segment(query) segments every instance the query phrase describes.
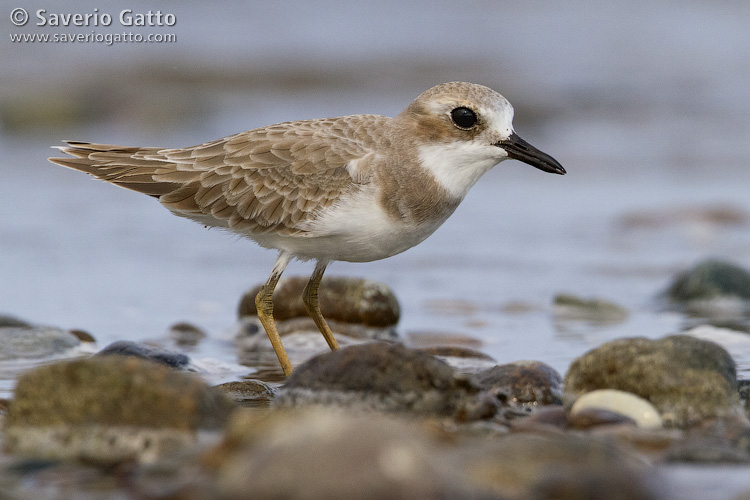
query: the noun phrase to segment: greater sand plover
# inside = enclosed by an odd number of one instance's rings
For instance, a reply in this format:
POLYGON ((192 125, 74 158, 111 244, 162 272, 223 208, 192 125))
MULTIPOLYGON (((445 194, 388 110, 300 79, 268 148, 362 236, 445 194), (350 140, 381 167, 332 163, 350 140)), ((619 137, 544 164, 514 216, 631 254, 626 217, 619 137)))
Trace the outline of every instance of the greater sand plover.
POLYGON ((549 173, 565 174, 565 170, 555 159, 525 142, 513 131, 513 107, 502 95, 484 86, 462 82, 440 84, 424 92, 395 118, 375 115, 358 115, 281 123, 243 132, 193 147, 167 149, 152 147, 127 147, 71 141, 59 149, 72 157, 49 159, 55 163, 88 173, 107 182, 155 197, 173 213, 205 225, 226 228, 253 240, 263 247, 280 250, 271 275, 256 297, 257 313, 286 375, 293 371, 273 320, 272 293, 290 259, 316 260, 316 266, 303 294, 303 303, 332 350, 339 347, 318 306, 318 286, 329 261, 367 262, 391 257, 422 242, 451 215, 473 185, 489 168, 510 157, 549 173))

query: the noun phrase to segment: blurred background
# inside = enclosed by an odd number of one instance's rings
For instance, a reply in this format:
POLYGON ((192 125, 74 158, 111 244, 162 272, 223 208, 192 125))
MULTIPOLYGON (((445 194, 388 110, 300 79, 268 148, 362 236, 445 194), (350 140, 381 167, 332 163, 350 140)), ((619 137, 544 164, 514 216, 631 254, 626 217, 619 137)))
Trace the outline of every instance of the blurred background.
MULTIPOLYGON (((569 172, 565 177, 547 175, 518 162, 506 161, 483 177, 451 219, 422 245, 388 260, 367 264, 333 263, 330 274, 363 276, 390 284, 401 301, 403 333, 433 332, 474 338, 495 360, 539 359, 563 371, 571 359, 611 338, 639 335, 657 337, 681 330, 683 317, 659 309, 654 300, 677 272, 711 255, 750 267, 750 5, 745 1, 704 2, 699 0, 608 2, 573 1, 359 2, 204 2, 190 1, 69 2, 0 1, 2 71, 0 82, 0 311, 29 321, 90 331, 102 346, 112 340, 159 338, 174 321, 191 321, 220 339, 235 321, 235 308, 242 292, 267 278, 276 255, 240 238, 174 217, 154 200, 46 162, 63 138, 127 145, 174 147, 192 145, 275 122, 360 113, 395 115, 425 89, 442 82, 460 80, 484 84, 504 94, 516 108, 515 129, 523 138, 558 159, 569 172), (609 300, 629 310, 628 319, 604 324, 557 321, 551 304, 557 293, 609 300), (93 37, 121 33, 175 35, 172 43, 71 43, 13 42, 14 34, 89 34, 93 37), (110 14, 111 26, 37 26, 39 8, 51 13, 110 14), (174 14, 174 26, 120 26, 119 12, 174 14), (15 8, 25 8, 31 18, 23 27, 12 24, 15 8)), ((297 263, 286 273, 309 275, 313 264, 297 263)))

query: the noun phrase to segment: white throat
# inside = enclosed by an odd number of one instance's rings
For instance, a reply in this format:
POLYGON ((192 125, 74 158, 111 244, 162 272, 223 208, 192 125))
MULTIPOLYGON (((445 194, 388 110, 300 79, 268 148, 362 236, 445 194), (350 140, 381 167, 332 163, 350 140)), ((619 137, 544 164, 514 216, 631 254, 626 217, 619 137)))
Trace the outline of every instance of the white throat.
POLYGON ((418 148, 418 156, 423 167, 427 169, 441 186, 452 195, 462 200, 470 189, 485 172, 508 156, 503 149, 495 146, 487 145, 481 145, 471 142, 455 142, 457 143, 424 145, 418 148))

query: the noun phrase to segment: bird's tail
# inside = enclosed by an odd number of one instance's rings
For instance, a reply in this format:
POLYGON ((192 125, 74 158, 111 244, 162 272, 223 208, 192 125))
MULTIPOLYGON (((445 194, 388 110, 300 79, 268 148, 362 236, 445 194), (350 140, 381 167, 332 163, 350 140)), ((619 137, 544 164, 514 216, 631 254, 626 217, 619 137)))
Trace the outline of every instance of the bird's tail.
POLYGON ((167 174, 176 170, 176 165, 172 163, 164 156, 159 154, 160 148, 147 148, 129 147, 73 141, 65 141, 67 145, 57 148, 71 157, 49 158, 50 161, 59 165, 88 173, 98 178, 121 187, 156 197, 175 191, 176 183, 155 179, 154 174, 167 174))

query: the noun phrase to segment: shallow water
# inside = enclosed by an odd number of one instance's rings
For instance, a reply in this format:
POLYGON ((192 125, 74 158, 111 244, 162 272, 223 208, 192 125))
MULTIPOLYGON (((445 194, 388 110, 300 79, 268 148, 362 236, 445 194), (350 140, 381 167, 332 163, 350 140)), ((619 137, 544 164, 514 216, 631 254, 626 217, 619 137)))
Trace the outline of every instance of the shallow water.
MULTIPOLYGON (((750 13, 745 2, 724 3, 720 9, 697 2, 670 3, 636 2, 641 7, 568 3, 564 9, 549 3, 528 4, 475 2, 458 12, 449 7, 395 2, 361 11, 330 4, 321 10, 306 5, 295 9, 253 4, 226 4, 209 17, 200 5, 169 5, 177 20, 178 42, 168 46, 3 44, 1 50, 14 64, 2 76, 5 107, 0 177, 4 190, 0 228, 0 309, 30 321, 89 330, 102 345, 117 339, 160 339, 169 325, 185 319, 206 328, 214 339, 200 355, 232 356, 225 337, 241 292, 266 278, 276 255, 238 238, 173 217, 154 201, 46 163, 49 147, 64 138, 169 146, 191 144, 274 121, 361 112, 395 114, 423 89, 437 82, 460 78, 493 85, 516 104, 516 130, 529 141, 558 158, 570 172, 566 177, 546 175, 517 162, 506 162, 485 175, 445 226, 420 246, 389 260, 367 264, 333 264, 329 273, 366 276, 392 285, 403 305, 402 332, 435 331, 468 335, 482 340, 483 350, 501 362, 524 358, 542 359, 563 372, 572 358, 608 339, 634 335, 656 337, 681 330, 682 317, 657 311, 652 301, 676 272, 707 256, 724 256, 750 267, 749 221, 725 225, 673 214, 717 205, 747 218, 750 138, 750 41, 741 15, 750 13), (8 123, 8 102, 21 95, 75 100, 77 85, 92 85, 89 75, 101 76, 104 83, 92 96, 108 104, 90 119, 14 129, 8 123), (559 292, 609 299, 630 309, 629 321, 610 326, 555 322, 551 308, 552 297, 559 292), (145 69, 143 82, 106 78, 106 73, 145 69), (655 218, 657 223, 634 228, 626 224, 632 214, 655 218), (473 36, 461 36, 456 15, 472 20, 473 36), (416 16, 420 23, 405 31, 400 20, 416 16), (167 106, 150 115, 147 106, 163 99, 167 106), (52 73, 59 83, 45 86, 38 78, 52 73), (250 19, 253 29, 237 29, 250 19), (112 94, 126 103, 112 104, 112 94), (639 36, 630 29, 637 20, 639 36)), ((312 264, 294 264, 287 273, 309 274, 312 264)), ((138 1, 133 9, 151 7, 138 1)))
MULTIPOLYGON (((423 244, 389 260, 366 264, 333 263, 328 273, 364 276, 393 286, 402 306, 401 332, 455 333, 479 339, 482 350, 501 362, 525 359, 543 360, 563 372, 573 358, 605 341, 624 336, 658 337, 681 330, 685 318, 657 310, 655 298, 677 272, 708 256, 721 256, 750 268, 750 37, 747 32, 748 2, 635 2, 596 5, 580 2, 469 2, 459 7, 423 2, 380 2, 362 8, 337 2, 288 4, 179 2, 160 6, 178 17, 174 31, 179 41, 170 45, 0 44, 4 65, 0 80, 0 186, 0 311, 34 322, 88 330, 102 346, 117 339, 164 341, 167 327, 185 320, 205 328, 211 337, 192 353, 217 380, 226 374, 216 367, 237 362, 228 334, 241 293, 267 277, 276 255, 239 238, 174 217, 152 200, 46 163, 50 147, 64 138, 169 147, 193 144, 273 122, 362 112, 394 115, 425 88, 443 81, 464 80, 487 84, 505 94, 516 107, 516 131, 531 143, 556 157, 570 172, 566 177, 547 175, 516 162, 505 162, 483 177, 451 219, 423 244), (550 303, 558 292, 608 299, 629 309, 628 321, 607 325, 556 321, 550 303), (714 206, 736 215, 734 222, 708 221, 694 214, 714 206), (55 119, 31 119, 40 110, 55 119), (73 108, 51 113, 62 101, 73 108)), ((721 339, 734 355, 745 378, 750 365, 743 335, 721 339)), ((292 264, 288 274, 309 274, 312 264, 292 264)), ((89 12, 87 2, 66 2, 68 11, 89 12)), ((143 11, 155 8, 150 2, 134 1, 128 7, 143 11)), ((9 391, 13 380, 0 380, 0 391, 9 391)), ((33 12, 38 5, 18 2, 33 12)))

